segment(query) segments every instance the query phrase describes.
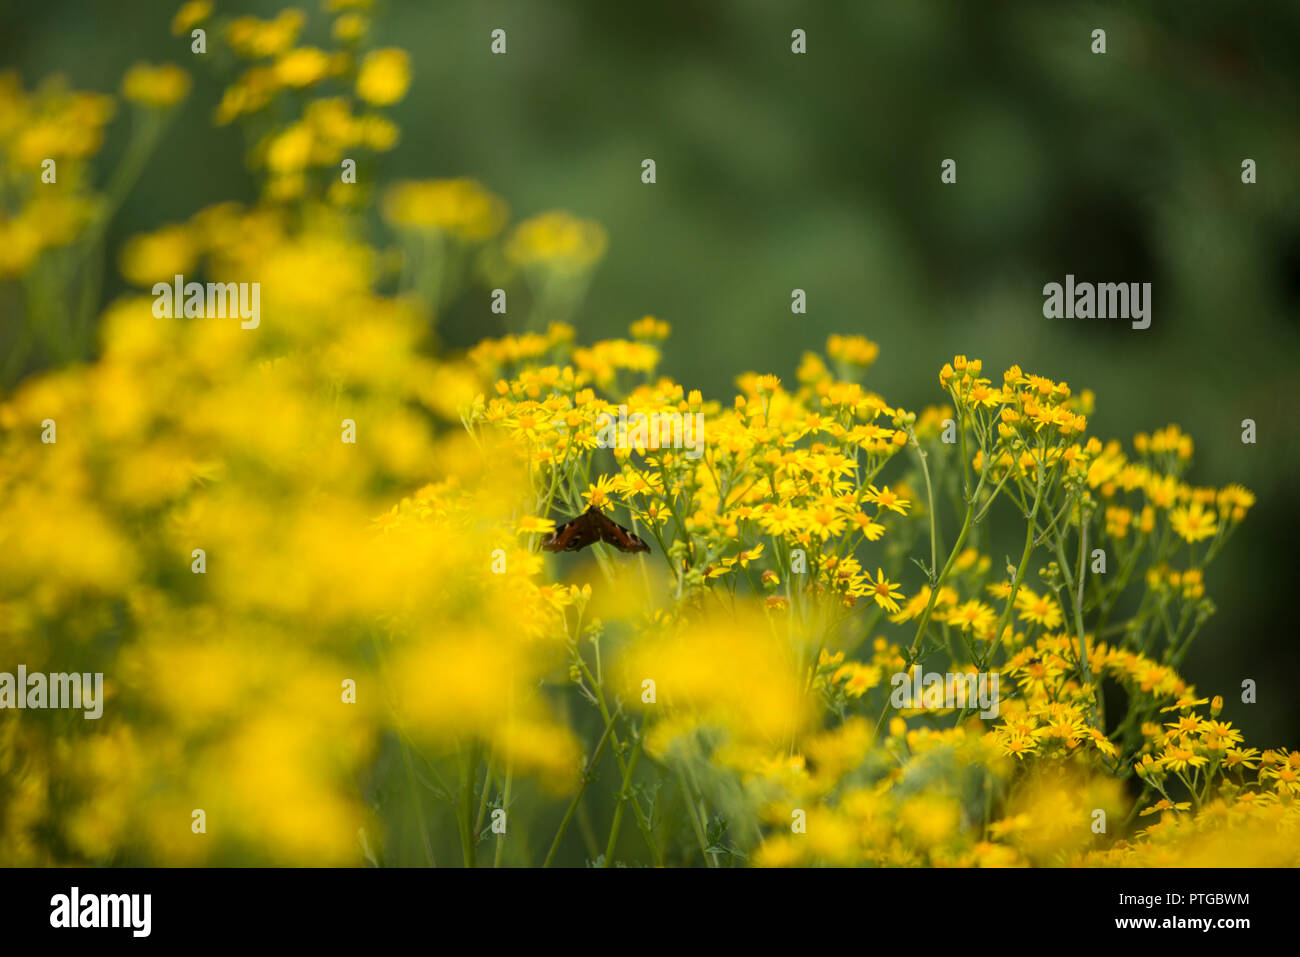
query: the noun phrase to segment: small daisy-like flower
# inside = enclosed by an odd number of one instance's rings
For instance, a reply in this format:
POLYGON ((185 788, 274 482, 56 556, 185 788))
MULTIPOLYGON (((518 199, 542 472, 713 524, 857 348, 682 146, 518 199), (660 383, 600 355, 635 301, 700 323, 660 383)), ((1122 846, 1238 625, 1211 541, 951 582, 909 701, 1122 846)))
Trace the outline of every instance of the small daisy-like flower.
POLYGON ((1162 766, 1166 769, 1177 772, 1200 767, 1208 763, 1208 758, 1197 754, 1191 748, 1171 744, 1165 748, 1159 759, 1162 766))
POLYGON ((1086 736, 1100 752, 1110 757, 1117 757, 1119 752, 1117 746, 1107 738, 1104 732, 1096 728, 1088 728, 1086 731, 1086 736))
POLYGON ((1165 727, 1182 734, 1194 734, 1200 731, 1203 723, 1201 718, 1194 714, 1182 715, 1177 721, 1165 725, 1165 727))
POLYGON ((1259 750, 1254 748, 1230 748, 1226 750, 1223 761, 1224 767, 1229 768, 1257 769, 1259 765, 1259 750))
POLYGON ((1200 503, 1193 503, 1188 506, 1175 508, 1170 514, 1170 523, 1176 533, 1190 544, 1214 535, 1218 529, 1217 521, 1213 512, 1206 510, 1200 503))
POLYGON ((953 609, 948 616, 947 624, 959 627, 964 631, 985 632, 994 625, 996 618, 992 610, 988 606, 977 600, 972 599, 953 609))
POLYGON ((992 597, 1004 600, 1010 596, 1012 587, 1010 580, 1002 580, 1002 581, 987 585, 986 590, 992 597))
POLYGON ((862 496, 863 500, 875 503, 880 509, 893 511, 901 515, 905 515, 911 503, 894 492, 887 486, 882 489, 878 489, 872 484, 862 496))
POLYGON ((1022 759, 1027 755, 1038 753, 1038 743, 1035 738, 1023 736, 1014 736, 999 742, 1004 755, 1013 756, 1018 759, 1022 759))
POLYGON ((796 531, 803 526, 803 517, 800 510, 782 506, 768 506, 759 516, 759 522, 766 533, 773 535, 782 535, 796 531))
POLYGON ((583 499, 591 506, 601 508, 610 503, 612 494, 615 490, 616 481, 613 477, 602 475, 595 484, 591 484, 583 494, 583 499))
POLYGON ((808 526, 817 537, 823 540, 840 534, 844 526, 844 518, 832 509, 825 507, 815 507, 807 511, 808 526))
POLYGON ((555 608, 560 609, 572 605, 578 596, 579 590, 577 586, 568 586, 561 584, 538 586, 537 591, 540 598, 555 608))
POLYGON ((1277 768, 1261 770, 1259 777, 1261 782, 1267 779, 1276 781, 1276 790, 1280 792, 1286 791, 1295 794, 1300 793, 1300 773, 1288 765, 1283 765, 1277 768))
POLYGON ((556 526, 554 521, 545 518, 533 516, 525 516, 517 523, 517 531, 521 534, 547 534, 554 531, 556 526))
POLYGON ((865 577, 869 583, 869 594, 875 600, 876 604, 891 612, 899 612, 898 600, 904 597, 897 584, 889 582, 883 574, 883 570, 878 568, 876 579, 872 581, 868 572, 865 577))
POLYGON ((882 677, 882 673, 879 667, 851 662, 838 669, 832 679, 834 683, 844 680, 843 688, 848 697, 859 697, 871 688, 879 684, 882 677))
POLYGON ((1191 806, 1190 802, 1172 802, 1168 799, 1161 799, 1161 800, 1139 812, 1139 816, 1147 816, 1165 811, 1179 811, 1188 810, 1191 806))
POLYGON ((1023 588, 1018 591, 1015 602, 1021 620, 1027 620, 1041 625, 1050 629, 1056 628, 1062 622, 1062 615, 1058 604, 1050 597, 1046 595, 1038 596, 1027 588, 1023 588))
POLYGON ((859 511, 851 517, 852 522, 860 529, 868 541, 875 542, 885 533, 885 527, 875 521, 864 513, 859 511))

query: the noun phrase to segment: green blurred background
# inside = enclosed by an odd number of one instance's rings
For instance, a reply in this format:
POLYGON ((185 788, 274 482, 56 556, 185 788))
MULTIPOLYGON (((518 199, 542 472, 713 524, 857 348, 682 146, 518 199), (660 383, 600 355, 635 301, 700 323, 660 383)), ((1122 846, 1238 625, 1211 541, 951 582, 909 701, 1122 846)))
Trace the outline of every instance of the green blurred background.
MULTIPOLYGON (((1128 440, 1134 432, 1178 421, 1198 443, 1193 483, 1243 482, 1260 496, 1258 507, 1207 577, 1220 611, 1201 634, 1184 670, 1204 694, 1224 693, 1227 714, 1256 746, 1300 745, 1300 704, 1289 683, 1300 668, 1293 627, 1300 399, 1300 3, 1272 0, 1245 5, 1155 3, 794 3, 760 0, 633 4, 585 0, 402 0, 376 5, 375 44, 401 45, 413 54, 414 87, 394 113, 404 141, 382 160, 382 178, 473 176, 508 200, 515 220, 558 206, 604 223, 611 242, 576 320, 581 339, 624 334, 629 321, 649 313, 674 323, 663 371, 724 400, 737 372, 756 369, 791 378, 800 354, 835 332, 864 333, 883 347, 869 383, 891 401, 913 408, 941 401, 936 372, 955 352, 981 357, 994 377, 1011 362, 1098 394, 1093 433, 1128 440), (1078 280, 1152 282, 1153 325, 1135 332, 1124 321, 1044 320, 1042 287, 1072 272, 1078 280), (1259 705, 1239 704, 1241 679, 1259 682, 1259 705), (489 54, 489 32, 507 30, 508 54, 489 54), (807 290, 808 315, 790 314, 791 289, 807 290), (1258 422, 1258 445, 1240 443, 1242 418, 1258 422), (940 184, 940 161, 957 160, 957 185, 940 184), (791 54, 791 29, 807 31, 808 54, 791 54), (1241 184, 1241 161, 1257 161, 1258 184, 1241 184), (656 160, 658 183, 640 183, 642 159, 656 160), (1106 55, 1089 51, 1094 28, 1106 29, 1106 55)), ((210 124, 222 83, 168 28, 174 0, 54 0, 37 4, 5 0, 0 9, 0 62, 30 84, 59 71, 79 87, 114 91, 131 62, 173 60, 196 73, 196 89, 111 230, 110 251, 127 235, 186 218, 206 203, 255 197, 239 133, 210 124)), ((505 331, 483 288, 472 288, 444 315, 439 333, 453 347, 505 331)), ((274 14, 279 2, 217 2, 218 13, 274 14)), ((323 42, 329 20, 311 0, 305 42, 323 42)), ((99 163, 109 170, 126 140, 119 120, 99 163)), ((125 290, 117 277, 105 286, 105 302, 125 290)))

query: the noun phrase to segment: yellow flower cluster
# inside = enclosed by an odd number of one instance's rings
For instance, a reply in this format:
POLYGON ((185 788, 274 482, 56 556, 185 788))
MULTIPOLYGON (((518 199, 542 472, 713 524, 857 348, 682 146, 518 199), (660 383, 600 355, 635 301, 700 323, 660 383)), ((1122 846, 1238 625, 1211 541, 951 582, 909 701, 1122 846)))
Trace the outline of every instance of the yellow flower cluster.
POLYGON ((61 80, 48 81, 35 91, 24 90, 16 73, 0 72, 0 182, 4 183, 8 200, 0 210, 0 279, 27 273, 44 250, 65 246, 74 241, 92 219, 95 197, 86 178, 85 164, 101 147, 105 127, 114 114, 114 99, 103 94, 70 90, 61 80))
MULTIPOLYGON (((366 154, 392 150, 400 138, 398 126, 373 108, 391 106, 404 98, 411 81, 410 55, 398 48, 374 49, 357 58, 369 24, 360 12, 344 12, 335 20, 330 34, 340 48, 329 50, 297 43, 307 21, 304 12, 289 8, 268 21, 249 15, 230 20, 221 35, 233 53, 251 63, 224 91, 214 117, 220 126, 240 120, 262 120, 284 93, 305 104, 296 120, 259 134, 253 145, 253 161, 267 171, 266 197, 277 202, 324 196, 338 206, 359 206, 369 193, 356 177, 344 179, 339 165, 345 158, 359 164, 366 154), (318 91, 314 99, 300 100, 305 91, 318 91)), ((207 18, 211 8, 188 3, 177 15, 173 27, 178 33, 207 18)), ((259 131, 271 124, 258 122, 259 131)))
MULTIPOLYGON (((352 859, 366 812, 350 782, 392 728, 430 752, 473 736, 518 770, 563 785, 576 771, 576 743, 533 689, 562 651, 557 594, 535 583, 541 560, 518 545, 508 517, 524 481, 509 447, 486 454, 439 434, 436 422, 457 417, 452 385, 466 401, 482 383, 469 368, 422 359, 414 349, 419 324, 413 312, 370 293, 369 255, 337 217, 321 210, 307 232, 289 232, 282 216, 232 206, 210 208, 127 256, 143 282, 179 264, 176 249, 203 256, 213 274, 249 275, 253 261, 278 321, 261 336, 221 322, 161 322, 146 298, 121 300, 103 319, 103 358, 89 371, 32 380, 0 406, 0 538, 6 647, 35 669, 50 661, 51 649, 85 647, 108 677, 110 698, 154 719, 87 739, 88 761, 54 764, 54 727, 26 722, 3 749, 9 774, 35 793, 60 782, 87 796, 59 835, 88 860, 124 853, 182 863, 249 854, 256 859, 327 862, 352 859), (222 818, 224 838, 210 845, 187 840, 191 807, 222 818), (117 654, 97 640, 112 615, 112 633, 128 639, 117 654), (389 509, 392 490, 443 475, 389 509), (356 446, 340 440, 345 417, 357 425, 356 446), (356 682, 356 707, 342 701, 344 682, 356 682), (504 572, 483 575, 499 547, 504 572), (41 442, 46 418, 58 428, 54 443, 41 442)), ((29 835, 43 810, 5 816, 13 835, 29 835)), ((48 861, 49 848, 20 842, 18 861, 48 861)))

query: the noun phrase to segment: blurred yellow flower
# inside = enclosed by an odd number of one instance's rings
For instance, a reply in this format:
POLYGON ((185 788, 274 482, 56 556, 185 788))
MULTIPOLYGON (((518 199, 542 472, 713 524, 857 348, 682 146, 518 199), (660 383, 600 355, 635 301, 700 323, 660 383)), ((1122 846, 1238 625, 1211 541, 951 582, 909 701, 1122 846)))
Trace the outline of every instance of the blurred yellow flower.
POLYGON ((226 31, 226 40, 239 55, 247 59, 260 59, 275 56, 288 50, 293 46, 305 22, 305 15, 299 10, 291 8, 280 12, 274 20, 264 21, 252 16, 240 17, 231 22, 226 31))
POLYGON ((315 84, 327 76, 331 65, 330 57, 319 49, 312 47, 302 47, 290 50, 280 55, 275 64, 276 77, 284 86, 292 88, 302 88, 315 84))
POLYGON ((506 253, 511 261, 523 266, 544 265, 562 269, 566 268, 581 269, 591 265, 603 256, 607 242, 606 232, 600 224, 593 221, 579 219, 564 211, 551 211, 526 220, 515 228, 506 245, 506 253))
POLYGON ((337 18, 332 25, 331 34, 336 41, 343 43, 353 43, 358 41, 364 36, 368 29, 369 23, 366 17, 356 13, 345 13, 337 18))
POLYGON ((629 328, 629 332, 635 340, 662 340, 667 339, 671 331, 670 323, 647 315, 632 323, 629 328))
POLYGON ((130 237, 123 247, 120 258, 120 267, 123 277, 137 286, 148 287, 159 281, 171 281, 174 276, 187 274, 195 264, 197 257, 197 249, 191 230, 184 226, 169 226, 152 233, 130 237))
POLYGON ((123 96, 127 99, 149 107, 162 108, 174 105, 187 96, 190 88, 190 77, 184 70, 172 64, 153 66, 149 64, 138 64, 131 67, 124 77, 122 85, 123 96))
POLYGON ((397 226, 419 229, 438 229, 471 241, 485 240, 499 232, 505 220, 506 208, 503 201, 473 180, 455 179, 451 180, 401 181, 388 188, 384 196, 382 210, 387 221, 397 226))
POLYGON ((315 141, 312 130, 306 123, 298 123, 288 127, 273 137, 266 147, 266 164, 268 169, 274 173, 280 174, 295 173, 305 168, 310 162, 315 141))
POLYGON ((409 54, 399 48, 386 48, 370 52, 362 61, 356 81, 357 94, 364 100, 376 106, 386 106, 400 101, 405 95, 410 83, 411 75, 409 54))
POLYGON ((212 13, 213 7, 211 0, 187 0, 177 11, 172 20, 171 30, 174 35, 186 34, 209 17, 212 13))

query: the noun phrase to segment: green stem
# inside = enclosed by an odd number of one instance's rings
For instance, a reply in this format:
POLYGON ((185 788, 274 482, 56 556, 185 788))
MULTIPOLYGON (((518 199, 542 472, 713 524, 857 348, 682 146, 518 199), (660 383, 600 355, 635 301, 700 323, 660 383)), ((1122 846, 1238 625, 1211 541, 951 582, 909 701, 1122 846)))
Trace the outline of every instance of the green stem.
POLYGON ((714 863, 708 852, 707 841, 703 826, 698 817, 698 812, 694 804, 694 796, 687 782, 680 763, 676 768, 677 775, 683 794, 683 800, 685 805, 702 854, 707 867, 713 867, 714 863))
MULTIPOLYGON (((630 799, 637 823, 650 851, 655 866, 662 866, 661 854, 651 832, 650 824, 636 796, 632 795, 630 799)), ((583 674, 592 685, 598 709, 607 724, 612 724, 614 720, 608 708, 603 692, 602 686, 598 683, 584 660, 578 655, 577 662, 583 674)), ((616 759, 621 773, 626 773, 626 762, 622 754, 621 744, 616 732, 611 729, 610 733, 616 759)))
POLYGON ((603 862, 604 868, 609 868, 612 863, 622 820, 623 812, 626 801, 631 794, 630 790, 634 773, 642 750, 642 741, 639 736, 635 743, 623 775, 621 787, 617 800, 603 862))
POLYGON ((412 801, 414 805, 420 832, 429 867, 437 867, 427 827, 416 781, 409 746, 403 737, 402 742, 402 750, 412 801))
MULTIPOLYGON (((609 739, 613 728, 613 718, 606 723, 605 729, 595 748, 581 777, 580 784, 563 817, 542 865, 543 868, 549 868, 557 852, 562 838, 581 800, 606 743, 609 739)), ((616 719, 621 710, 612 717, 616 719)))
POLYGON ((473 806, 474 770, 477 763, 476 756, 477 747, 470 745, 464 755, 461 779, 461 792, 457 809, 460 826, 460 834, 464 864, 467 869, 476 867, 476 843, 473 828, 473 806))
MULTIPOLYGON (((509 809, 511 801, 512 780, 513 770, 511 764, 507 763, 502 802, 502 808, 505 813, 505 828, 509 827, 509 809)), ((493 862, 493 868, 500 868, 505 842, 506 833, 504 829, 498 836, 493 862)))

